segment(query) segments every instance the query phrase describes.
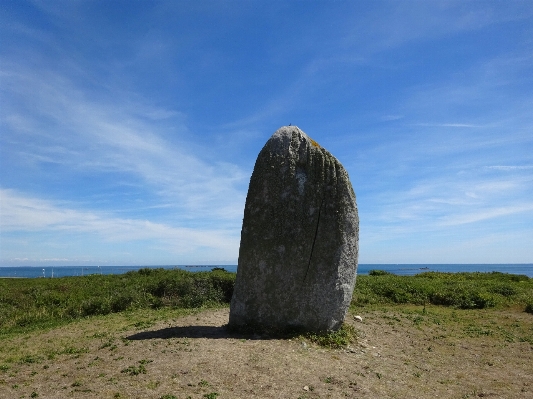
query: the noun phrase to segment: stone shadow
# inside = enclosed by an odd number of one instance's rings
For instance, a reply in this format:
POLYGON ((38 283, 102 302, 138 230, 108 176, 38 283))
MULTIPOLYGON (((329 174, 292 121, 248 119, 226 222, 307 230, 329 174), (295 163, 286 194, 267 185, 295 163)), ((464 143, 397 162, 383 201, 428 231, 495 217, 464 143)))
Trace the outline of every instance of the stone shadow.
POLYGON ((175 338, 197 338, 226 339, 231 338, 236 339, 259 340, 284 339, 289 339, 301 335, 302 330, 289 330, 281 332, 267 331, 258 332, 258 330, 234 331, 230 330, 227 325, 217 326, 194 325, 192 326, 183 326, 169 327, 157 330, 139 332, 129 336, 124 339, 133 340, 168 339, 175 338))
POLYGON ((240 338, 240 335, 232 333, 228 330, 226 326, 181 326, 179 327, 170 327, 152 331, 143 331, 126 337, 126 339, 131 340, 167 339, 174 338, 208 338, 215 339, 236 338, 240 338))
POLYGON ((259 340, 264 340, 284 338, 290 337, 287 334, 282 337, 278 335, 260 334, 236 332, 230 331, 226 325, 222 326, 203 326, 197 325, 195 326, 189 326, 169 327, 158 330, 140 332, 126 337, 125 338, 129 340, 171 339, 172 338, 199 338, 222 339, 226 339, 231 338, 236 339, 259 340))

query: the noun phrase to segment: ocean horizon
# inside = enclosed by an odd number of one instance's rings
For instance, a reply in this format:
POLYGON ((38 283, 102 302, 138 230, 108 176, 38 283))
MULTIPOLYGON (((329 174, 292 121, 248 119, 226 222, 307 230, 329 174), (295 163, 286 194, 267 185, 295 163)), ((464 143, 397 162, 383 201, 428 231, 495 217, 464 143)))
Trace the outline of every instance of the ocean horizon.
MULTIPOLYGON (((136 266, 0 266, 0 278, 53 278, 77 276, 96 274, 122 274, 144 268, 182 269, 195 272, 200 271, 209 271, 215 268, 222 268, 229 272, 235 273, 238 265, 138 265, 136 266)), ((512 274, 523 275, 533 278, 533 263, 526 264, 359 264, 357 274, 366 275, 372 270, 383 270, 398 275, 414 275, 426 272, 442 272, 449 273, 472 272, 480 272, 484 273, 497 272, 512 274)))

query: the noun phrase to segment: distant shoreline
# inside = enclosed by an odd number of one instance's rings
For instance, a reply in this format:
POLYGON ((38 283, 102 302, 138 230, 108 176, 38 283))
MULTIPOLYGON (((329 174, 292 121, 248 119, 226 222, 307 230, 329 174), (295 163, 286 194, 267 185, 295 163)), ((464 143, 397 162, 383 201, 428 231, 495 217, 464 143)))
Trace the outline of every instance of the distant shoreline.
MULTIPOLYGON (((223 269, 231 273, 237 273, 237 265, 162 265, 140 266, 37 266, 0 266, 0 278, 52 278, 98 274, 121 274, 142 269, 180 269, 196 273, 218 269, 223 269)), ((403 276, 414 275, 427 272, 456 273, 466 272, 475 273, 488 273, 495 272, 527 276, 533 278, 533 264, 526 264, 358 264, 357 275, 367 275, 372 270, 382 270, 394 274, 403 276)))

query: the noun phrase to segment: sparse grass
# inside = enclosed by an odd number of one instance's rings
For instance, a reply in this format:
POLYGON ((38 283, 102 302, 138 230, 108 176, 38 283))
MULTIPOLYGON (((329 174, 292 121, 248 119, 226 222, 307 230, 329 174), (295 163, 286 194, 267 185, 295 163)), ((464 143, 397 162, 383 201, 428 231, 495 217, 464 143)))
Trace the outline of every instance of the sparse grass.
POLYGON ((135 376, 141 374, 146 374, 147 371, 146 370, 145 366, 141 364, 141 365, 137 367, 135 366, 130 366, 120 371, 123 373, 130 374, 128 375, 135 376))
MULTIPOLYGON (((412 305, 369 305, 365 309, 375 315, 375 319, 394 328, 414 327, 419 330, 430 328, 435 331, 432 337, 432 342, 440 342, 444 340, 455 338, 461 340, 466 338, 483 339, 489 338, 501 344, 521 342, 526 342, 530 344, 533 351, 533 318, 528 323, 519 323, 512 315, 516 310, 512 309, 508 314, 505 309, 466 309, 456 310, 450 307, 434 306, 423 307, 412 305)), ((426 348, 429 352, 433 351, 433 346, 429 344, 426 348)), ((530 315, 524 315, 527 321, 530 315)))
POLYGON ((459 309, 432 305, 376 304, 357 309, 363 321, 353 321, 354 312, 348 314, 348 332, 357 333, 357 345, 350 345, 349 350, 329 349, 344 346, 343 334, 318 337, 325 346, 316 346, 308 336, 303 338, 309 344, 304 351, 300 340, 276 339, 272 338, 243 340, 230 336, 220 327, 219 336, 170 336, 132 340, 127 338, 138 333, 136 325, 140 320, 151 320, 150 332, 165 331, 169 324, 185 327, 184 331, 205 326, 222 326, 227 319, 227 309, 191 314, 192 310, 160 309, 140 309, 83 319, 50 331, 36 331, 26 334, 11 335, 0 341, 0 365, 7 365, 0 370, 0 398, 28 397, 35 391, 41 397, 69 398, 88 391, 91 397, 129 398, 133 397, 215 399, 227 397, 293 397, 314 398, 363 396, 373 397, 368 390, 376 390, 375 397, 408 397, 411 393, 421 398, 438 397, 460 397, 481 386, 488 396, 512 398, 530 396, 533 382, 528 372, 533 340, 533 318, 521 308, 459 309), (512 376, 518 369, 525 379, 518 384, 512 376), (108 342, 117 347, 112 351, 101 345, 108 342), (193 355, 181 353, 182 348, 193 349, 193 355), (469 363, 469 373, 464 373, 461 366, 469 363), (189 312, 186 321, 181 318, 182 312, 189 312), (288 379, 286 370, 295 370, 288 379), (231 368, 217 365, 232 364, 231 368), (520 397, 521 388, 527 392, 520 397))
POLYGON ((331 349, 341 349, 345 348, 351 344, 355 344, 357 337, 357 333, 354 327, 349 324, 344 323, 339 330, 322 333, 306 333, 300 336, 300 339, 304 340, 306 339, 320 346, 331 349))
POLYGON ((147 372, 145 365, 152 362, 152 360, 143 360, 145 359, 138 361, 139 365, 140 366, 130 366, 122 370, 121 369, 121 373, 125 373, 134 376, 141 374, 146 374, 147 372))

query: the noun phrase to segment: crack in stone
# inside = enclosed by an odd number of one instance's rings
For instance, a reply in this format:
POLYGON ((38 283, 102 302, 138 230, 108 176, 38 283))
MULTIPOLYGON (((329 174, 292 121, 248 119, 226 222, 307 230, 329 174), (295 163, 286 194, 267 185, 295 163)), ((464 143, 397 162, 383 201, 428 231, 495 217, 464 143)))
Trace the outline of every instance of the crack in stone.
POLYGON ((312 258, 315 244, 317 238, 319 225, 321 212, 324 200, 322 197, 318 213, 318 214, 315 233, 311 249, 310 255, 306 272, 304 279, 304 281, 306 280, 309 270, 311 263, 312 258))

